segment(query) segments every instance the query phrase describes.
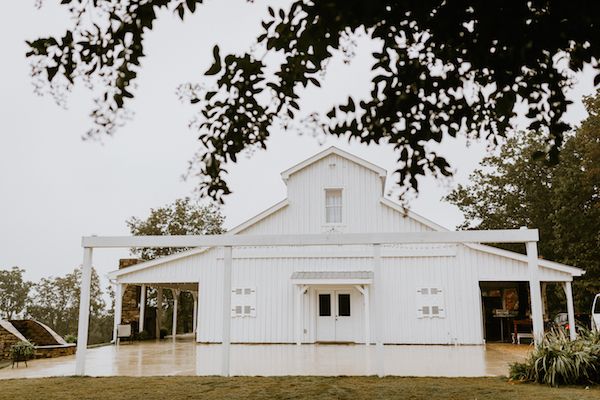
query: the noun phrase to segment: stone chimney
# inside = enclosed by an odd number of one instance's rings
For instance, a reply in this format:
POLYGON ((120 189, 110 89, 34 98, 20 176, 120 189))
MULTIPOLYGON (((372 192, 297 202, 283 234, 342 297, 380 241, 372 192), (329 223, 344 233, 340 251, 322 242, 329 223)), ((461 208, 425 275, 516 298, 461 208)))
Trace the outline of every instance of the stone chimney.
POLYGON ((119 269, 127 268, 128 267, 132 266, 141 262, 143 262, 143 260, 135 258, 126 258, 124 259, 120 259, 119 262, 119 269))
MULTIPOLYGON (((138 332, 140 312, 139 311, 139 305, 141 294, 141 287, 136 285, 125 285, 123 293, 121 321, 122 324, 131 324, 134 332, 138 332)), ((144 260, 133 258, 119 259, 119 269, 130 267, 144 261, 144 260)))

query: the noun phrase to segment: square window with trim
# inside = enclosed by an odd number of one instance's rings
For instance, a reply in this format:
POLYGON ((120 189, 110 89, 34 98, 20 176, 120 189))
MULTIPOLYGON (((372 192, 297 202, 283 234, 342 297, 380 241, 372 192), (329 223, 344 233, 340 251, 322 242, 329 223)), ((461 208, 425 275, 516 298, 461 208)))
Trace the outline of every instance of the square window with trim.
POLYGON ((342 189, 325 189, 325 222, 328 224, 342 224, 342 189))

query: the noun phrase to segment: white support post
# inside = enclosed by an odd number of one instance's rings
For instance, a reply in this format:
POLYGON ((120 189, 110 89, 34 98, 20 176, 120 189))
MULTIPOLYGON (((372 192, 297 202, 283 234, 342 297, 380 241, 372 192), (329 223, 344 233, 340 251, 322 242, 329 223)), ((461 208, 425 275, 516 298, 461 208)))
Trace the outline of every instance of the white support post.
POLYGON ((224 254, 223 285, 223 309, 222 344, 222 371, 221 375, 226 377, 230 375, 230 349, 231 309, 231 286, 232 264, 232 246, 226 246, 223 248, 224 254))
POLYGON ((296 285, 296 299, 295 304, 296 326, 296 344, 301 345, 303 336, 302 311, 303 289, 303 285, 296 285))
POLYGON ((383 278, 381 272, 381 244, 373 244, 373 262, 374 284, 374 293, 373 291, 375 308, 375 331, 376 353, 376 366, 377 374, 380 378, 385 376, 383 338, 383 299, 383 278))
POLYGON ((139 332, 143 331, 145 326, 145 319, 146 297, 146 285, 141 285, 140 301, 139 312, 139 332))
POLYGON ((363 297, 364 315, 365 330, 364 334, 365 341, 365 345, 368 346, 370 345, 370 306, 369 289, 368 285, 355 285, 356 290, 357 290, 361 293, 363 297))
POLYGON ((90 247, 85 247, 84 252, 81 277, 80 300, 78 327, 78 335, 76 355, 76 360, 75 375, 85 375, 85 362, 88 338, 88 337, 90 302, 91 280, 92 265, 93 249, 90 247))
POLYGON ((197 292, 191 292, 193 299, 193 323, 192 332, 195 333, 197 332, 197 321, 198 303, 197 305, 198 300, 198 296, 197 292))
POLYGON ((113 315, 114 315, 113 341, 116 344, 118 344, 118 326, 121 322, 122 312, 122 304, 123 288, 124 284, 114 283, 115 299, 115 303, 113 315))
POLYGON ((369 346, 371 342, 370 331, 371 331, 370 324, 370 296, 369 285, 364 285, 363 290, 364 315, 365 323, 365 346, 369 346))
POLYGON ((541 288, 538 270, 538 262, 537 242, 527 242, 526 246, 528 261, 530 298, 531 302, 531 313, 533 329, 534 341, 539 342, 542 338, 544 333, 542 303, 541 288))
POLYGON ((565 294, 567 302, 567 306, 569 329, 570 340, 575 340, 577 336, 576 327, 573 299, 572 288, 571 282, 563 282, 563 287, 565 294))
POLYGON ((178 299, 179 297, 180 291, 176 289, 172 289, 173 299, 174 299, 172 325, 172 340, 174 341, 176 340, 177 326, 178 303, 178 299))
POLYGON ((157 288, 157 293, 156 314, 156 332, 157 338, 160 338, 160 330, 162 327, 162 317, 163 295, 163 290, 161 287, 157 288))

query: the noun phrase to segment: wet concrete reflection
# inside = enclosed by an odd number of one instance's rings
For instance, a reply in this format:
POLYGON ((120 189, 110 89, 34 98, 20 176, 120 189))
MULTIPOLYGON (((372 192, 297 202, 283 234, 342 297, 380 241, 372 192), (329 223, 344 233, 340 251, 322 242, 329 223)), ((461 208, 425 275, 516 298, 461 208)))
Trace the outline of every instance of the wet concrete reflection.
MULTIPOLYGON (((196 344, 191 336, 171 340, 142 342, 89 349, 87 357, 87 374, 93 376, 156 376, 179 375, 216 375, 220 374, 221 346, 217 344, 196 344)), ((376 347, 360 345, 305 345, 299 346, 291 345, 231 345, 231 371, 233 375, 261 375, 266 376, 289 375, 373 375, 376 371, 376 347)), ((508 374, 508 363, 524 359, 530 347, 526 345, 490 344, 484 346, 435 346, 413 345, 384 345, 385 373, 389 375, 410 376, 499 376, 508 374)), ((30 361, 28 368, 5 368, 0 371, 0 379, 73 375, 75 367, 75 356, 30 361)))

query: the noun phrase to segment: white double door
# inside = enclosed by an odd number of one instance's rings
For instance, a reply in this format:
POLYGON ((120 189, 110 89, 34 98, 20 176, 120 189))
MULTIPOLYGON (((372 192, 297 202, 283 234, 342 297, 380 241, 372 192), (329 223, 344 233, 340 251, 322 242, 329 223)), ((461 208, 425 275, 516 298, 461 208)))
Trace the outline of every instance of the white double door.
POLYGON ((356 342, 359 338, 358 332, 356 331, 359 314, 357 309, 357 294, 355 290, 351 289, 333 289, 329 290, 317 290, 317 341, 326 342, 356 342))

